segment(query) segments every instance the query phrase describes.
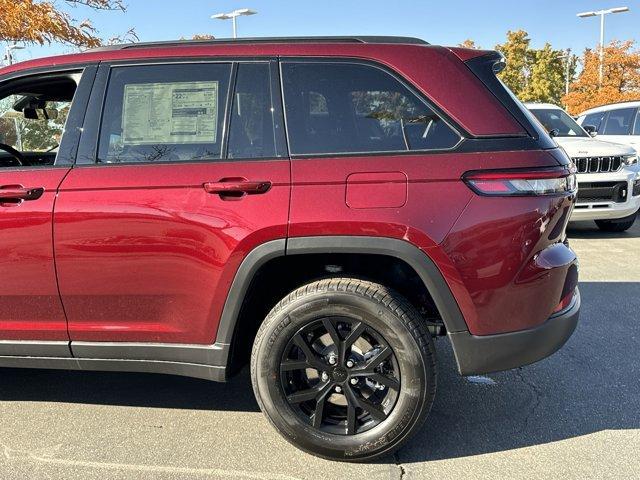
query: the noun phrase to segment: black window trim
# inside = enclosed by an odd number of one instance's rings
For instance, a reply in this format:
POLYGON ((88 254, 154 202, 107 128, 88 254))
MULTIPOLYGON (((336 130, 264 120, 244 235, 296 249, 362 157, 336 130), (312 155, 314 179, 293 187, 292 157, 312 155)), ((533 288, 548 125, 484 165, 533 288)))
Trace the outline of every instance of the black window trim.
POLYGON ((0 171, 39 170, 46 170, 64 168, 69 169, 74 164, 89 97, 97 70, 97 62, 84 63, 35 68, 13 72, 0 77, 0 93, 7 86, 23 79, 36 79, 40 77, 71 75, 81 75, 71 103, 71 107, 63 129, 63 133, 53 165, 45 165, 3 167, 0 171))
POLYGON ((242 161, 261 162, 283 160, 288 161, 288 152, 284 135, 284 121, 279 87, 280 83, 279 76, 274 77, 274 71, 277 75, 277 58, 272 56, 260 57, 234 57, 219 56, 212 57, 145 59, 104 61, 100 63, 88 107, 74 167, 101 167, 170 165, 228 164, 242 161), (99 138, 104 112, 107 90, 112 69, 123 67, 156 66, 182 64, 196 65, 201 64, 221 64, 231 64, 228 92, 224 102, 225 107, 223 119, 221 153, 220 158, 210 158, 198 160, 177 160, 141 162, 98 163, 99 138), (274 130, 276 130, 276 156, 247 158, 227 158, 231 104, 235 90, 238 64, 263 63, 270 65, 271 85, 271 93, 274 104, 274 130))
POLYGON ((379 62, 360 58, 346 57, 310 57, 306 56, 298 57, 280 57, 280 67, 279 71, 280 83, 280 96, 282 101, 287 143, 290 148, 289 130, 287 125, 286 102, 284 95, 284 83, 282 66, 287 63, 329 63, 333 64, 340 63, 355 65, 363 65, 375 68, 382 71, 393 78, 406 88, 428 107, 458 135, 459 139, 455 145, 447 149, 388 150, 382 151, 348 152, 324 153, 313 153, 295 154, 289 149, 291 159, 326 158, 378 156, 417 155, 448 153, 456 151, 471 135, 444 112, 421 92, 416 89, 412 84, 397 73, 379 62))

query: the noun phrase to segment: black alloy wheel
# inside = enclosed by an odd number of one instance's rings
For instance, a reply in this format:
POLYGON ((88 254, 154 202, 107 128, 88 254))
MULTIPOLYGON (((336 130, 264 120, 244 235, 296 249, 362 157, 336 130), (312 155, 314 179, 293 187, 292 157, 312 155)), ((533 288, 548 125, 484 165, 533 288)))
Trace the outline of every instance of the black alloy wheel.
POLYGON ((401 385, 400 374, 396 358, 392 350, 379 333, 361 321, 346 317, 325 317, 299 330, 288 343, 280 364, 281 383, 289 403, 302 419, 314 427, 329 433, 351 435, 373 428, 388 417, 395 404, 401 385))
POLYGON ((284 438, 299 448, 323 458, 346 461, 363 461, 389 454, 398 448, 421 427, 429 412, 435 395, 436 381, 436 363, 432 337, 418 311, 400 294, 382 285, 354 278, 331 278, 302 286, 280 301, 266 317, 255 338, 251 362, 251 378, 258 403, 269 420, 284 438))

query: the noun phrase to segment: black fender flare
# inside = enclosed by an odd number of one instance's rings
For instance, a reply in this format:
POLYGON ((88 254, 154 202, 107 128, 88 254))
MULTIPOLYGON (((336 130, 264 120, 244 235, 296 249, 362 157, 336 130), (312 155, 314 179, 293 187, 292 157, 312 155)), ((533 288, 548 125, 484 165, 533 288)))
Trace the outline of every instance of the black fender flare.
POLYGON ((257 271, 270 260, 282 256, 329 253, 373 254, 395 257, 407 263, 419 275, 433 299, 448 332, 467 332, 467 325, 456 301, 440 270, 429 256, 417 247, 406 241, 387 237, 357 236, 313 236, 311 237, 295 237, 270 241, 257 246, 245 257, 236 273, 225 302, 216 337, 216 343, 230 345, 233 339, 243 300, 257 271))

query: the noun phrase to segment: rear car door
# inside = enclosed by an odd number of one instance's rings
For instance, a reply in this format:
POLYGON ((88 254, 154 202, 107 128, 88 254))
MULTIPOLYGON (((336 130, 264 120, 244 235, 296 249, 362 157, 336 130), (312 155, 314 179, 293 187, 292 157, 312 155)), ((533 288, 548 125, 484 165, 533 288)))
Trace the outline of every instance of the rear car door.
POLYGON ((0 81, 0 202, 0 355, 69 356, 67 325, 57 287, 52 239, 52 216, 58 187, 70 170, 78 141, 81 124, 96 68, 90 66, 70 71, 53 69, 14 74, 5 80, 0 81))
POLYGON ((54 215, 57 266, 61 297, 67 314, 73 351, 76 356, 91 356, 91 342, 144 342, 190 344, 213 344, 226 295, 240 262, 253 247, 266 241, 286 237, 290 189, 290 168, 284 145, 276 63, 267 59, 239 63, 232 60, 164 63, 102 64, 92 96, 76 165, 63 182, 54 215))

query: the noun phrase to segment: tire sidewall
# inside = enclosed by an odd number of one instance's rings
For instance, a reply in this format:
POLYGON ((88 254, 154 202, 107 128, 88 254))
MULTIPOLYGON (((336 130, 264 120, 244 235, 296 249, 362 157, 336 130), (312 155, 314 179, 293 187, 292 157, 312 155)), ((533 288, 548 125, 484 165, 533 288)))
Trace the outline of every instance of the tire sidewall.
POLYGON ((407 327, 390 308, 369 298, 351 292, 331 291, 306 295, 295 300, 276 312, 269 320, 265 331, 256 347, 255 364, 253 369, 257 394, 260 398, 264 412, 285 438, 304 450, 327 458, 348 460, 367 459, 384 454, 405 438, 427 413, 432 399, 427 395, 435 388, 435 373, 433 365, 427 365, 422 355, 420 346, 407 327), (388 418, 380 424, 365 432, 349 436, 326 433, 314 428, 303 420, 288 403, 280 382, 280 362, 286 346, 291 338, 304 326, 320 318, 333 315, 350 317, 361 320, 381 334, 395 354, 400 371, 401 390, 394 407, 388 418))

